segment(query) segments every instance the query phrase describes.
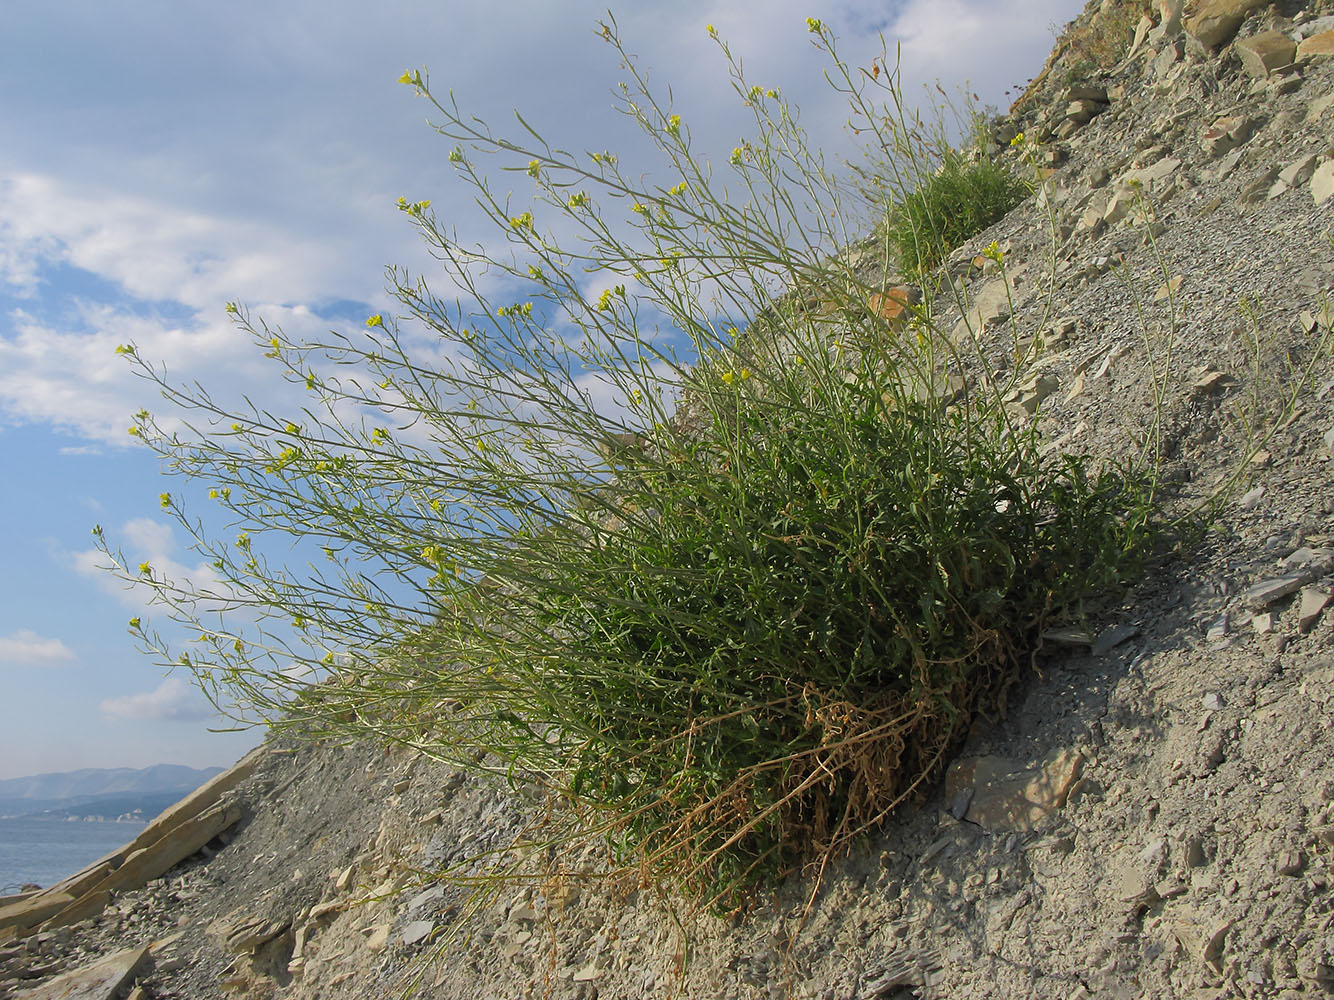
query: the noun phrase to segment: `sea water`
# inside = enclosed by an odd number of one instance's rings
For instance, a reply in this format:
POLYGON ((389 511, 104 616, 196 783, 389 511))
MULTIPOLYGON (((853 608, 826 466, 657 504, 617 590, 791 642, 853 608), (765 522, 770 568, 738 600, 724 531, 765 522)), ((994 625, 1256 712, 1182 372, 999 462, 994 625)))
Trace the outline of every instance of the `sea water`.
POLYGON ((143 822, 121 821, 68 821, 61 819, 34 817, 0 818, 0 895, 16 892, 23 883, 35 883, 43 887, 50 886, 131 841, 145 827, 143 822))

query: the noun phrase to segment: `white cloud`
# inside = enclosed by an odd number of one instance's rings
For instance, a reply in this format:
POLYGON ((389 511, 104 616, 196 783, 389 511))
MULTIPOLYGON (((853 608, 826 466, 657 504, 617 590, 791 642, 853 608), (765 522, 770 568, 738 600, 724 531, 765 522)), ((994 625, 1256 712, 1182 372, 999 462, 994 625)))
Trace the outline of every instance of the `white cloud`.
POLYGON ((60 639, 43 637, 28 629, 20 629, 10 635, 0 637, 0 663, 28 666, 44 666, 73 660, 76 656, 60 639))
MULTIPOLYGON (((120 547, 131 569, 146 561, 151 567, 155 578, 168 580, 183 592, 209 596, 198 601, 194 610, 201 612, 216 610, 233 594, 233 588, 207 562, 201 561, 191 567, 175 558, 177 547, 173 526, 148 518, 135 518, 122 524, 118 534, 108 529, 107 536, 113 547, 120 547)), ((154 592, 150 586, 134 581, 126 581, 113 573, 105 555, 95 547, 67 554, 68 563, 81 575, 92 580, 127 607, 137 611, 149 610, 154 592)))
POLYGON ((216 714, 214 710, 195 688, 179 677, 168 677, 151 691, 105 699, 98 704, 100 709, 107 717, 128 720, 159 721, 196 721, 210 718, 216 714))

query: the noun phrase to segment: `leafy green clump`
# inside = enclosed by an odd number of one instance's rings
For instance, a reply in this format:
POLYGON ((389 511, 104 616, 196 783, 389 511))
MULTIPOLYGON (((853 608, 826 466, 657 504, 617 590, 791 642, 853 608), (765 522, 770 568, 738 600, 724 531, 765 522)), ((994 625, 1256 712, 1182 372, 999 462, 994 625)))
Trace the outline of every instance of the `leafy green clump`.
POLYGON ((603 27, 629 77, 622 108, 663 154, 656 187, 608 151, 573 155, 524 122, 518 138, 502 136, 433 93, 421 72, 401 78, 430 104, 452 165, 510 251, 461 248, 424 201, 399 200, 458 297, 439 299, 423 279, 391 270, 397 312, 377 311, 360 330, 297 343, 233 305, 234 318, 305 399, 283 414, 215 402, 201 386, 174 387, 130 347, 124 352, 186 417, 167 430, 141 412, 134 432, 175 470, 206 486, 226 525, 210 533, 176 492, 164 506, 192 533, 214 584, 168 580, 113 553, 124 576, 147 588, 190 630, 187 653, 137 618, 132 631, 168 662, 187 665, 210 694, 242 716, 341 739, 373 735, 547 791, 555 818, 528 843, 490 857, 498 872, 539 877, 599 853, 613 870, 664 878, 708 898, 732 897, 798 862, 834 853, 937 775, 977 713, 998 710, 1046 621, 1132 574, 1153 541, 1153 468, 1146 462, 1119 470, 1044 455, 1037 421, 1005 402, 1027 371, 1014 329, 1003 373, 978 339, 955 343, 923 304, 889 320, 881 309, 900 258, 923 269, 1015 202, 1023 188, 997 166, 950 151, 934 174, 917 163, 916 119, 903 114, 894 74, 856 74, 834 56, 830 31, 816 20, 806 26, 834 60, 831 75, 874 141, 869 160, 901 157, 868 188, 891 193, 900 231, 843 254, 884 202, 850 203, 852 184, 828 172, 778 91, 748 82, 722 42, 740 104, 754 115, 754 129, 717 173, 693 154, 682 116, 649 92, 610 24, 603 27), (494 165, 532 194, 496 189, 479 164, 494 165), (296 538, 307 567, 265 539, 296 538))
POLYGON ((1030 187, 999 163, 983 156, 971 162, 956 153, 945 157, 937 172, 925 177, 916 189, 891 208, 887 222, 888 237, 897 251, 900 266, 907 272, 920 276, 928 275, 957 247, 999 220, 1027 196, 1030 187))

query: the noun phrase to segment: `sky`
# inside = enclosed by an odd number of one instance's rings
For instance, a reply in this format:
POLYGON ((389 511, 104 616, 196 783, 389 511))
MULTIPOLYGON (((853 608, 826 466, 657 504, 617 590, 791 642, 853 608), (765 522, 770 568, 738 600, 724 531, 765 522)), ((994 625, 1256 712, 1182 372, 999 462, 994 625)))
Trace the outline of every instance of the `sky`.
MULTIPOLYGON (((0 65, 0 384, 0 778, 81 768, 228 764, 262 739, 262 731, 230 732, 183 672, 168 673, 137 647, 126 622, 152 610, 101 566, 89 532, 98 524, 128 558, 188 574, 201 562, 158 505, 159 494, 179 486, 127 432, 134 412, 162 402, 114 349, 127 341, 179 382, 198 381, 217 395, 279 401, 286 390, 224 310, 234 300, 295 338, 357 327, 372 313, 392 311, 383 268, 392 263, 430 272, 431 261, 395 199, 430 199, 438 216, 467 236, 487 236, 468 194, 451 176, 448 144, 427 125, 425 104, 396 80, 408 69, 425 69, 437 94, 451 89, 462 108, 505 127, 516 109, 567 150, 614 149, 631 172, 644 143, 612 109, 621 69, 595 29, 605 2, 512 0, 497 9, 456 2, 251 1, 207 5, 148 0, 8 0, 5 56, 0 65)), ((817 16, 838 35, 841 55, 854 66, 898 45, 905 91, 940 81, 947 93, 965 85, 986 104, 1003 107, 1041 67, 1059 29, 1083 7, 1079 0, 826 0, 639 1, 615 14, 622 38, 656 87, 668 88, 702 155, 723 164, 745 123, 708 25, 741 57, 749 78, 777 87, 798 106, 813 143, 831 152, 850 149, 845 113, 823 79, 824 58, 811 47, 804 19, 817 16)))

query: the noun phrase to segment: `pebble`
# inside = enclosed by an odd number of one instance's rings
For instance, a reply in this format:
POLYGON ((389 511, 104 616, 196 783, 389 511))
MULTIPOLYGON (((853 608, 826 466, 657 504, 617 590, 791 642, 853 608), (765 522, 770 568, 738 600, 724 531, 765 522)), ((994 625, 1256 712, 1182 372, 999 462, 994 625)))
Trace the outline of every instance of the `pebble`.
POLYGON ((416 920, 407 924, 402 933, 401 939, 404 945, 414 945, 428 938, 436 927, 434 921, 428 920, 416 920))

